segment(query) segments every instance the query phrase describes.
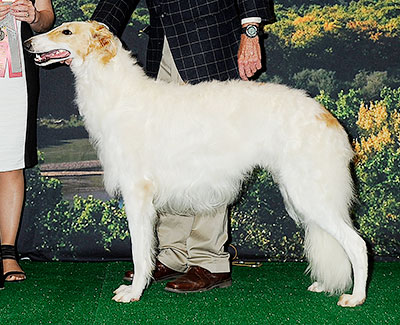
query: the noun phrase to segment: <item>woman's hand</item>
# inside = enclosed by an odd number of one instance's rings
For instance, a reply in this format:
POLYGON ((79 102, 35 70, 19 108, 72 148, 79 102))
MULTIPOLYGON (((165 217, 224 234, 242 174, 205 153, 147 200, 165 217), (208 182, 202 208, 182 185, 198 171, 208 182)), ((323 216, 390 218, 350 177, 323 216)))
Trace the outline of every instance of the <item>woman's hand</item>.
MULTIPOLYGON (((12 15, 18 20, 23 22, 27 22, 35 32, 44 32, 49 30, 52 26, 55 18, 51 0, 36 0, 35 5, 29 0, 15 0, 11 5, 9 4, 10 9, 9 10, 12 15)), ((0 13, 0 20, 1 18, 1 11, 0 13)))
POLYGON ((37 11, 32 2, 28 0, 15 0, 11 5, 11 14, 18 20, 26 22, 29 24, 33 24, 37 22, 37 11))
POLYGON ((0 20, 1 22, 10 11, 10 3, 0 3, 0 20))

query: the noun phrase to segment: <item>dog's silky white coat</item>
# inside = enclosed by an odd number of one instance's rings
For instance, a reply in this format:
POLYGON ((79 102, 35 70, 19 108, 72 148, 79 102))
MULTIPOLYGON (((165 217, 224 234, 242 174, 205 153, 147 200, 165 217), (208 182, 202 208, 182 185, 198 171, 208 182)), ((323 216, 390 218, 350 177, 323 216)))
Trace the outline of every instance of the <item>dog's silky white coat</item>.
POLYGON ((338 303, 343 306, 354 306, 364 303, 367 274, 367 259, 365 243, 353 228, 349 216, 349 209, 353 196, 352 183, 349 166, 353 153, 346 133, 336 120, 318 103, 303 92, 280 85, 238 81, 219 82, 215 81, 194 85, 181 85, 158 82, 148 78, 117 39, 102 26, 94 22, 65 23, 49 33, 31 38, 26 45, 31 52, 37 53, 60 49, 68 50, 72 59, 71 67, 76 79, 76 100, 104 169, 104 184, 110 194, 121 192, 125 201, 132 242, 135 276, 131 286, 121 286, 113 299, 122 302, 137 301, 150 280, 154 264, 155 241, 154 228, 158 210, 180 213, 200 213, 209 218, 214 208, 231 203, 239 192, 242 181, 255 166, 267 168, 278 182, 289 215, 306 229, 305 249, 311 275, 315 281, 308 289, 312 291, 333 293, 344 292, 351 284, 353 268, 354 281, 353 294, 343 294, 338 303))

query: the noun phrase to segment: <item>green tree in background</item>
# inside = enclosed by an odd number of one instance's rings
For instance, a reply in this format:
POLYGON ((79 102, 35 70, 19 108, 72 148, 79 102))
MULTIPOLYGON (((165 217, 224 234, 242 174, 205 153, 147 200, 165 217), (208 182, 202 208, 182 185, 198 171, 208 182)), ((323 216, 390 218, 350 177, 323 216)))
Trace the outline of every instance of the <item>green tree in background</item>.
POLYGON ((294 74, 292 78, 292 83, 294 87, 301 89, 306 89, 310 95, 314 97, 322 91, 326 92, 329 94, 334 94, 338 92, 338 86, 334 71, 329 71, 322 69, 306 69, 294 74))
POLYGON ((356 211, 361 233, 369 239, 376 253, 381 256, 400 256, 400 235, 399 231, 400 211, 400 96, 400 89, 395 90, 383 89, 381 99, 366 105, 362 103, 359 110, 357 122, 359 134, 355 141, 356 159, 356 177, 358 181, 359 197, 360 203, 356 211))
POLYGON ((56 17, 56 21, 55 25, 59 25, 64 22, 72 21, 83 20, 83 13, 80 7, 80 6, 84 4, 79 0, 74 2, 62 0, 52 0, 52 2, 54 9, 56 17))
POLYGON ((53 210, 45 214, 41 214, 37 221, 38 226, 41 231, 42 240, 39 249, 48 250, 52 251, 55 260, 68 258, 77 257, 82 246, 96 247, 97 252, 104 256, 113 244, 126 240, 129 242, 129 234, 126 217, 124 209, 119 206, 119 201, 115 199, 105 202, 95 199, 91 196, 84 198, 75 196, 72 202, 62 200, 56 204, 53 210), (51 236, 54 232, 58 233, 58 236, 51 236))
MULTIPOLYGON (((371 1, 363 0, 340 5, 338 4, 325 6, 315 5, 304 5, 300 7, 285 7, 276 4, 278 21, 265 27, 270 36, 265 43, 267 58, 267 75, 263 76, 262 80, 268 80, 276 75, 280 77, 284 83, 295 85, 297 79, 292 77, 304 71, 316 71, 320 69, 335 73, 336 82, 339 88, 346 91, 354 87, 353 80, 360 71, 368 72, 365 77, 372 72, 386 72, 386 86, 396 87, 400 86, 398 78, 400 71, 400 62, 397 58, 397 53, 400 53, 399 31, 400 21, 399 9, 400 4, 398 0, 371 1)), ((356 81, 360 82, 360 75, 356 81)), ((337 93, 328 93, 333 96, 337 93)), ((370 95, 367 91, 364 95, 370 95)), ((324 91, 329 92, 330 88, 324 91)))
MULTIPOLYGON (((56 15, 56 25, 69 21, 73 21, 88 20, 92 15, 97 5, 98 1, 86 0, 78 0, 72 3, 64 0, 52 0, 52 1, 56 15)), ((144 25, 149 25, 149 18, 148 11, 143 0, 142 1, 138 1, 138 5, 131 18, 129 25, 135 24, 136 23, 144 25)))

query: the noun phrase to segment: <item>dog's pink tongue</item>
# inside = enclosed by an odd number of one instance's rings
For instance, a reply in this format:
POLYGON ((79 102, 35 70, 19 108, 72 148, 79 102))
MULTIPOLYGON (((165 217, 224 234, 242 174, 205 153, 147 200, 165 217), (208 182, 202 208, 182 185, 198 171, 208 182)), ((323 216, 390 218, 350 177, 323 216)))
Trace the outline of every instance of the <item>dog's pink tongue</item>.
POLYGON ((55 59, 64 58, 68 57, 70 53, 68 51, 64 50, 54 50, 56 51, 52 51, 44 53, 40 55, 40 58, 36 58, 36 60, 41 62, 50 60, 51 59, 55 59))
POLYGON ((53 51, 45 53, 42 57, 44 56, 45 60, 46 59, 63 58, 68 56, 69 54, 69 52, 64 50, 55 50, 57 51, 53 51))

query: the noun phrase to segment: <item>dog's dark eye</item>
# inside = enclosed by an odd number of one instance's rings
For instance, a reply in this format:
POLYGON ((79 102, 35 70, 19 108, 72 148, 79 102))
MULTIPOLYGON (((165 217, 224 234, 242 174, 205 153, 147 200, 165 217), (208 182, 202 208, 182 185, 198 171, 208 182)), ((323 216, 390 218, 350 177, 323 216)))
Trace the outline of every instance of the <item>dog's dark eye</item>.
POLYGON ((65 35, 72 35, 72 32, 70 30, 66 29, 61 32, 65 35))

